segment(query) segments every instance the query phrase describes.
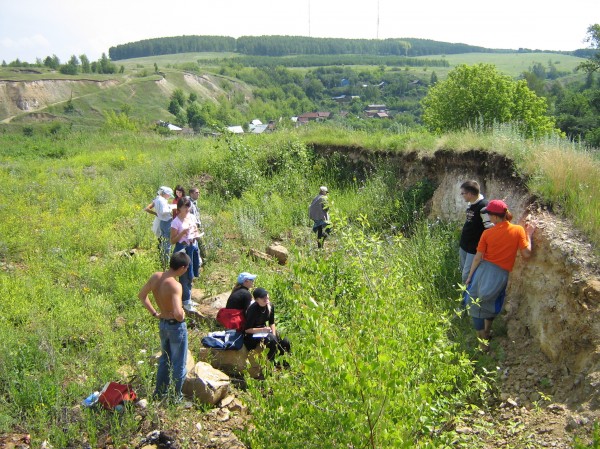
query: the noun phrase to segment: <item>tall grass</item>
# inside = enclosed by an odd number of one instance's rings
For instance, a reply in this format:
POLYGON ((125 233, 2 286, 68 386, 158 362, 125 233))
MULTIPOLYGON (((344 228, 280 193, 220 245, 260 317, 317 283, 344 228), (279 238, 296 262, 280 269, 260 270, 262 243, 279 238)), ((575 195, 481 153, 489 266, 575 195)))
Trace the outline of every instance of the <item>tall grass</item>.
MULTIPOLYGON (((319 442, 333 446, 406 447, 434 445, 446 439, 442 426, 467 404, 477 403, 486 390, 464 352, 459 335, 445 318, 455 294, 455 231, 439 223, 412 222, 431 193, 427 184, 408 192, 398 192, 397 180, 383 167, 351 177, 355 167, 342 158, 323 158, 310 151, 303 142, 315 136, 315 130, 307 130, 243 139, 166 139, 152 134, 104 131, 94 134, 81 132, 29 137, 0 134, 0 238, 2 308, 0 312, 0 433, 26 428, 38 447, 46 438, 57 448, 85 440, 93 446, 110 434, 115 446, 129 444, 139 425, 130 409, 121 417, 78 408, 79 401, 110 380, 133 381, 137 392, 144 397, 153 387, 155 369, 148 357, 159 349, 156 325, 135 298, 141 285, 158 266, 150 216, 142 212, 160 185, 201 184, 201 203, 212 259, 201 279, 203 290, 215 293, 230 288, 236 271, 257 271, 263 284, 272 290, 282 329, 293 341, 293 369, 249 390, 257 429, 247 437, 254 447, 297 447, 319 442), (322 184, 330 186, 337 244, 317 254, 306 208, 322 184), (259 247, 275 239, 286 239, 293 252, 289 270, 275 270, 246 258, 240 248, 259 247), (274 389, 263 397, 258 392, 262 386, 274 389)), ((480 138, 486 146, 505 140, 506 153, 513 151, 523 172, 533 174, 531 183, 550 200, 573 209, 595 205, 587 189, 597 188, 597 163, 591 153, 568 147, 537 146, 511 137, 487 135, 480 138), (532 163, 535 154, 548 154, 537 166, 532 163), (565 175, 551 162, 559 160, 565 175)), ((430 152, 442 138, 424 134, 425 149, 430 152)), ((374 136, 372 142, 393 141, 394 135, 374 136)), ((466 132, 463 138, 475 146, 477 137, 466 132)), ((445 137, 459 148, 461 135, 445 137)), ((192 348, 199 346, 198 334, 191 334, 192 348)), ((419 145, 419 136, 410 134, 410 145, 419 145)), ((366 138, 350 134, 344 142, 366 138)), ((585 220, 597 223, 597 214, 585 220)), ((157 411, 150 406, 150 420, 157 411)))
POLYGON ((302 248, 297 248, 290 274, 273 279, 271 298, 285 310, 286 331, 292 335, 293 353, 291 370, 253 385, 248 391, 255 419, 255 430, 243 436, 253 448, 349 447, 390 448, 435 447, 446 424, 471 401, 476 401, 485 388, 473 375, 473 368, 468 356, 448 336, 450 324, 446 316, 452 302, 451 278, 456 275, 455 251, 442 251, 456 235, 441 225, 420 225, 410 240, 396 238, 388 242, 374 236, 367 221, 363 221, 361 226, 341 227, 335 250, 327 255, 309 252, 302 248))
POLYGON ((530 191, 557 212, 568 218, 597 246, 600 242, 600 197, 597 193, 600 181, 600 161, 599 150, 556 136, 547 137, 539 139, 523 139, 512 126, 497 126, 486 134, 476 130, 468 130, 435 136, 424 131, 418 132, 408 130, 404 133, 381 132, 377 133, 354 132, 345 130, 333 129, 326 125, 308 127, 299 131, 300 138, 305 142, 322 146, 360 148, 367 152, 378 153, 385 151, 415 151, 419 153, 432 153, 440 149, 462 152, 477 149, 493 152, 505 155, 514 161, 517 173, 525 177, 530 191))

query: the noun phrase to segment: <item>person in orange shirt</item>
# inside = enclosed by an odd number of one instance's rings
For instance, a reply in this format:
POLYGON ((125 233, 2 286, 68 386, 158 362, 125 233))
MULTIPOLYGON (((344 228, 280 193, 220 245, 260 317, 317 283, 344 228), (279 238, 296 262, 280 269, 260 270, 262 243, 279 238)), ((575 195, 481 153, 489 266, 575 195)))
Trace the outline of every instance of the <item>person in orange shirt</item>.
POLYGON ((535 227, 529 223, 524 226, 514 225, 510 222, 513 218, 506 204, 501 200, 493 200, 480 212, 487 213, 491 222, 495 226, 484 231, 480 239, 466 282, 467 286, 465 296, 468 312, 472 319, 474 327, 481 342, 481 349, 485 351, 489 350, 489 339, 493 319, 501 312, 504 302, 509 273, 512 271, 518 251, 525 258, 530 258, 532 249, 531 240, 535 227))

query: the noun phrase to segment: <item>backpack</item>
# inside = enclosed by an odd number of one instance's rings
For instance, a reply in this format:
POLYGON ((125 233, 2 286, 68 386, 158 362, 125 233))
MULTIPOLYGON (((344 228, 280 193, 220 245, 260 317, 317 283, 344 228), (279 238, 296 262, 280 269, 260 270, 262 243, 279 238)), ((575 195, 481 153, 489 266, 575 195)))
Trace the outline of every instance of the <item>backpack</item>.
POLYGON ((218 312, 216 317, 217 321, 227 329, 232 329, 243 332, 245 324, 245 315, 244 310, 240 309, 233 309, 221 308, 218 312))
POLYGON ((224 350, 238 350, 242 348, 244 343, 244 333, 233 330, 228 330, 226 331, 212 332, 201 339, 202 345, 208 348, 224 350))
POLYGON ((100 395, 97 401, 102 404, 105 409, 112 410, 120 404, 124 403, 124 401, 134 401, 137 397, 137 395, 130 385, 122 384, 115 382, 108 382, 100 393, 100 395))

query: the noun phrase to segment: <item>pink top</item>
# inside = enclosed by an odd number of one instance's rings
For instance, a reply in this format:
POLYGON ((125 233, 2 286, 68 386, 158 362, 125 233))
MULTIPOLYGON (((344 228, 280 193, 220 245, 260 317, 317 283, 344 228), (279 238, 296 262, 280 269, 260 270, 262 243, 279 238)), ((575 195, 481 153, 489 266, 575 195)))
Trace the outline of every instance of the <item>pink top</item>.
POLYGON ((189 237, 196 235, 198 230, 195 220, 194 215, 188 214, 185 218, 183 222, 181 220, 178 216, 174 218, 171 224, 171 228, 175 229, 178 235, 185 228, 189 229, 187 233, 183 235, 184 236, 177 241, 180 243, 193 243, 194 239, 189 237))

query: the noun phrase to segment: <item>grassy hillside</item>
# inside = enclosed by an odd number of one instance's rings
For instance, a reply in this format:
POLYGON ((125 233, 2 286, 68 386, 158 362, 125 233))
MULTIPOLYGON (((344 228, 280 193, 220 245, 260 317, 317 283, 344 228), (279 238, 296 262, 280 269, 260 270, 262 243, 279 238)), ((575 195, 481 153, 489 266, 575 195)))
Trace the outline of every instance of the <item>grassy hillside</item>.
POLYGON ((464 64, 471 65, 479 63, 493 64, 502 72, 516 78, 523 72, 531 69, 536 63, 540 63, 547 67, 549 60, 555 65, 559 71, 564 71, 572 73, 579 63, 583 62, 585 59, 567 55, 546 52, 532 53, 516 53, 473 53, 454 55, 446 55, 430 56, 427 58, 443 58, 450 63, 450 68, 435 68, 436 73, 439 73, 441 79, 443 79, 448 71, 460 64, 464 64))
MULTIPOLYGON (((470 331, 449 319, 456 302, 456 227, 421 220, 421 207, 428 197, 426 188, 404 195, 383 163, 364 180, 357 180, 342 155, 323 159, 311 151, 308 142, 400 151, 466 150, 472 148, 500 151, 514 158, 523 174, 532 175, 530 188, 575 217, 599 242, 599 162, 593 155, 565 142, 529 142, 503 129, 484 135, 467 132, 437 137, 424 133, 408 132, 395 135, 351 132, 313 127, 270 135, 188 139, 141 132, 77 132, 28 136, 8 132, 0 134, 0 193, 15 200, 0 208, 0 284, 4 298, 0 319, 0 434, 26 429, 37 447, 46 439, 55 447, 103 446, 108 434, 114 446, 128 446, 158 422, 165 428, 185 427, 180 409, 151 402, 145 415, 128 408, 121 416, 77 407, 81 400, 109 380, 130 380, 142 398, 152 392, 155 368, 149 356, 158 350, 156 324, 135 298, 139 287, 157 267, 156 243, 149 227, 153 218, 141 211, 162 184, 202 185, 201 206, 211 256, 197 286, 207 295, 229 290, 238 271, 259 273, 259 285, 269 289, 278 312, 279 328, 293 343, 292 371, 267 376, 265 383, 250 382, 246 395, 255 417, 253 432, 239 432, 254 447, 346 447, 362 445, 370 436, 384 447, 439 447, 453 444, 462 437, 451 430, 454 418, 477 409, 493 397, 494 362, 478 357, 470 331), (318 254, 306 217, 306 206, 321 184, 331 186, 335 233, 326 253, 318 254), (292 252, 288 267, 273 266, 247 257, 248 248, 261 249, 274 239, 283 240, 292 252), (377 416, 378 425, 368 425, 377 416)), ((208 326, 202 322, 190 333, 191 349, 195 353, 208 326)), ((191 412, 196 423, 205 409, 198 403, 191 412)))
MULTIPOLYGON (((216 104, 219 98, 226 99, 217 114, 221 126, 246 123, 255 118, 263 121, 287 119, 291 116, 320 109, 339 113, 344 112, 355 118, 348 126, 361 129, 367 123, 359 119, 366 104, 386 102, 392 110, 393 121, 368 122, 368 126, 378 129, 391 126, 412 126, 419 123, 420 111, 419 101, 425 94, 433 71, 442 81, 449 71, 458 64, 484 62, 494 64, 502 71, 514 77, 538 63, 548 67, 550 63, 567 79, 583 78, 583 74, 573 75, 573 69, 581 62, 580 58, 550 53, 474 53, 438 56, 450 62, 450 67, 396 67, 359 65, 321 68, 327 75, 316 75, 317 67, 281 69, 244 67, 234 62, 233 53, 184 53, 118 61, 118 67, 123 67, 124 74, 67 76, 42 68, 35 68, 39 73, 31 73, 31 68, 21 70, 10 67, 0 67, 0 122, 10 122, 18 126, 34 126, 38 123, 56 121, 64 125, 85 128, 103 126, 105 112, 124 112, 143 126, 147 126, 157 120, 176 121, 175 116, 166 111, 170 96, 175 89, 181 89, 185 95, 195 94, 200 104, 206 101, 216 104), (331 98, 341 94, 355 95, 361 98, 353 104, 337 104, 331 98), (348 90, 340 86, 341 79, 353 75, 353 86, 348 90), (383 78, 387 81, 384 88, 377 87, 383 78), (254 100, 256 92, 260 98, 254 100)), ((251 64, 252 58, 244 60, 251 64)))

